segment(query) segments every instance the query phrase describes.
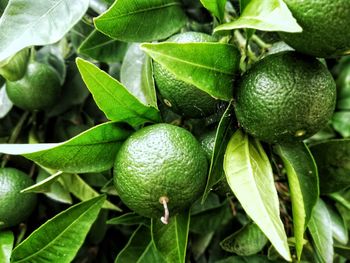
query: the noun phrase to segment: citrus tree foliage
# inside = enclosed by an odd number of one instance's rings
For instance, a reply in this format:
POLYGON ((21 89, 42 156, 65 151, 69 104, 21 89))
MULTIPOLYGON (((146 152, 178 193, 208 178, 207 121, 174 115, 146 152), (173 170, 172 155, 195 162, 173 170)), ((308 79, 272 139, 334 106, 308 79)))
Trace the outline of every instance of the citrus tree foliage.
MULTIPOLYGON (((345 262, 350 259, 348 233, 350 218, 350 55, 350 4, 348 0, 330 1, 304 1, 300 6, 291 0, 75 0, 11 0, 0 2, 0 169, 13 167, 26 173, 35 183, 16 195, 37 195, 38 203, 33 214, 15 226, 7 228, 6 215, 0 214, 0 262, 163 262, 174 263, 197 262, 345 262), (169 217, 166 199, 161 199, 159 205, 165 213, 162 219, 144 217, 130 210, 123 202, 114 184, 113 175, 116 157, 124 142, 138 130, 158 123, 169 123, 189 130, 200 142, 208 162, 207 177, 200 196, 191 206, 169 217), (321 103, 314 91, 308 95, 309 81, 321 71, 326 73, 331 88, 337 87, 337 96, 330 92, 328 98, 330 119, 323 120, 323 128, 311 137, 302 141, 295 138, 304 136, 309 127, 301 128, 293 134, 294 138, 288 141, 265 140, 251 135, 256 134, 245 125, 255 118, 242 107, 247 121, 240 123, 237 108, 248 104, 260 113, 264 106, 261 101, 237 102, 237 89, 253 84, 269 90, 268 105, 274 105, 273 88, 284 90, 285 84, 274 81, 290 74, 294 86, 305 81, 301 90, 309 97, 316 96, 306 104, 291 101, 298 95, 293 88, 284 93, 276 109, 266 113, 273 119, 267 123, 261 122, 253 129, 270 129, 269 124, 277 119, 286 124, 280 130, 269 130, 270 137, 288 137, 294 120, 311 118, 313 101, 321 103), (276 71, 257 72, 253 80, 249 79, 249 71, 267 56, 289 51, 291 59, 281 63, 291 63, 295 50, 310 55, 324 58, 310 58, 320 70, 305 66, 309 72, 297 71, 305 77, 295 78, 293 67, 280 65, 276 71), (45 77, 33 76, 26 82, 29 67, 34 61, 44 64, 54 76, 55 83, 41 83, 40 92, 14 90, 19 85, 26 87, 45 77), (217 42, 206 42, 199 37, 193 41, 165 41, 176 34, 191 31, 210 35, 217 42), (153 70, 162 66, 166 71, 166 85, 174 85, 166 92, 161 92, 153 70), (201 109, 201 96, 205 96, 216 105, 210 115, 201 109), (181 111, 181 106, 201 112, 201 117, 193 119, 181 111), (286 105, 298 105, 298 111, 289 111, 288 118, 283 113, 286 105), (54 98, 49 98, 48 86, 56 90, 54 98), (304 42, 310 35, 311 51, 304 42), (44 102, 45 107, 37 106, 38 101, 44 102), (292 72, 278 72, 287 68, 292 72), (31 108, 21 107, 30 103, 31 108)), ((149 186, 149 195, 159 190, 158 184, 149 186)), ((151 148, 161 142, 156 140, 146 146, 151 148)), ((183 189, 173 189, 181 199, 183 189)), ((300 63, 309 59, 299 54, 300 63)), ((181 180, 182 173, 177 169, 176 177, 181 180)), ((165 153, 161 152, 158 159, 162 159, 165 153)))

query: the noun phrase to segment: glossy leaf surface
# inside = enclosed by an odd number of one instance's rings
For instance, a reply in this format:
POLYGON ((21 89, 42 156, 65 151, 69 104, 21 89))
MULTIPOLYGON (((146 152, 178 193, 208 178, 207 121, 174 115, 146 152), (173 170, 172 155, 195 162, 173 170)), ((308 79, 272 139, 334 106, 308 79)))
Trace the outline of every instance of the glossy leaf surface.
POLYGON ((283 161, 287 174, 292 204, 293 218, 294 234, 296 242, 297 255, 300 260, 304 241, 304 233, 311 217, 312 211, 318 200, 319 196, 319 190, 317 168, 313 159, 313 158, 306 145, 302 143, 295 144, 279 145, 276 148, 277 153, 279 154, 283 161))
POLYGON ((80 20, 85 13, 89 4, 89 0, 78 0, 74 1, 66 0, 48 0, 44 1, 28 0, 11 0, 0 20, 0 61, 4 60, 23 48, 34 45, 47 45, 58 41, 80 20))
POLYGON ((266 31, 272 31, 297 32, 302 32, 302 28, 300 27, 285 3, 281 0, 273 0, 267 1, 255 0, 251 0, 245 7, 241 16, 237 19, 231 22, 216 27, 214 31, 226 30, 230 30, 244 28, 249 28, 266 31))
POLYGON ((76 62, 83 79, 93 96, 96 103, 103 112, 104 112, 108 119, 115 121, 123 121, 128 123, 133 126, 137 126, 146 122, 158 122, 160 117, 157 109, 144 105, 119 82, 91 63, 82 59, 78 58, 76 62))
POLYGON ((186 252, 188 237, 190 218, 189 212, 188 211, 174 216, 170 218, 169 224, 165 225, 158 219, 152 219, 152 238, 156 247, 159 252, 163 257, 165 261, 164 262, 170 263, 175 262, 184 263, 185 261, 186 252))
POLYGON ((85 238, 91 226, 97 217, 100 210, 104 202, 105 198, 103 195, 98 197, 75 205, 62 212, 42 225, 36 230, 26 239, 15 248, 12 254, 11 262, 17 263, 20 262, 32 263, 45 262, 56 262, 61 263, 70 262, 74 258, 85 238))
POLYGON ((228 183, 230 187, 247 214, 255 222, 270 241, 278 252, 287 260, 291 260, 289 249, 287 242, 287 237, 280 217, 279 202, 277 192, 274 183, 271 165, 262 147, 258 141, 254 139, 249 139, 248 135, 239 130, 234 133, 229 142, 226 151, 224 161, 224 169, 228 183))
POLYGON ((151 1, 145 0, 118 0, 104 13, 94 20, 95 25, 98 30, 111 37, 122 41, 131 42, 140 42, 157 40, 166 38, 177 32, 186 22, 186 17, 184 12, 181 7, 181 2, 178 0, 155 0, 151 1))
POLYGON ((63 143, 22 144, 0 144, 0 152, 13 155, 21 155, 45 167, 71 173, 76 173, 97 172, 106 170, 112 167, 115 160, 116 153, 124 140, 130 135, 131 129, 124 124, 108 122, 94 127, 63 143))
POLYGON ((162 65, 175 75, 179 79, 194 85, 200 89, 206 92, 213 97, 228 101, 232 98, 232 93, 233 81, 239 68, 240 55, 238 49, 232 45, 221 43, 175 43, 167 42, 156 44, 142 44, 141 48, 156 61, 162 65))

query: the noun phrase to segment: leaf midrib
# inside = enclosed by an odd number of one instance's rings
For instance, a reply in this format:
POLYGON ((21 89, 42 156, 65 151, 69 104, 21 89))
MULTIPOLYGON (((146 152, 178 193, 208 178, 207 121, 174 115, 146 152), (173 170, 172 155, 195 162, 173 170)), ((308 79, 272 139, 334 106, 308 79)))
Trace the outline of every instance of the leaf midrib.
MULTIPOLYGON (((130 112, 136 116, 134 117, 138 117, 142 119, 148 120, 153 122, 154 120, 148 116, 148 113, 146 116, 142 115, 138 112, 132 107, 129 107, 129 105, 127 105, 121 100, 119 100, 118 96, 113 95, 110 90, 105 88, 105 85, 95 76, 91 73, 90 72, 89 67, 93 65, 90 65, 86 66, 86 62, 82 61, 83 62, 79 64, 85 68, 86 73, 97 83, 102 87, 104 91, 108 93, 110 97, 130 112)), ((150 107, 148 107, 142 103, 132 94, 121 84, 119 83, 108 75, 107 77, 114 82, 124 90, 131 98, 139 103, 140 109, 142 106, 142 111, 147 112, 145 113, 151 112, 149 111, 153 109, 150 107)), ((98 68, 98 72, 101 74, 106 74, 106 73, 99 69, 98 68)), ((95 98, 95 94, 92 94, 94 98, 95 98)), ((105 114, 108 115, 110 114, 105 114)))
POLYGON ((28 259, 32 258, 36 255, 40 253, 45 249, 50 246, 51 246, 52 243, 58 239, 70 229, 72 225, 74 225, 80 218, 84 216, 93 208, 97 205, 98 205, 98 202, 97 202, 91 206, 80 215, 74 220, 72 222, 69 226, 58 235, 50 242, 39 250, 33 254, 31 254, 31 255, 19 260, 20 261, 15 261, 12 263, 22 262, 28 259))
MULTIPOLYGON (((226 75, 233 76, 235 72, 231 71, 225 71, 218 68, 214 68, 201 64, 189 61, 174 57, 175 56, 168 55, 164 53, 157 51, 156 51, 152 49, 146 48, 149 52, 162 56, 174 61, 181 62, 184 64, 188 64, 188 65, 201 68, 206 70, 211 71, 217 72, 226 75)), ((152 44, 155 45, 166 45, 169 43, 163 43, 161 44, 152 44)), ((219 43, 213 43, 216 45, 219 43)), ((161 63, 162 64, 160 60, 159 63, 161 63)), ((207 42, 206 44, 208 44, 207 42)))
POLYGON ((120 14, 117 15, 107 16, 109 14, 107 13, 96 19, 96 21, 106 21, 123 18, 124 17, 138 14, 161 9, 163 8, 167 8, 178 5, 178 6, 182 5, 178 2, 172 2, 172 3, 160 5, 158 6, 140 9, 138 10, 120 14), (104 17, 105 16, 107 17, 104 17))

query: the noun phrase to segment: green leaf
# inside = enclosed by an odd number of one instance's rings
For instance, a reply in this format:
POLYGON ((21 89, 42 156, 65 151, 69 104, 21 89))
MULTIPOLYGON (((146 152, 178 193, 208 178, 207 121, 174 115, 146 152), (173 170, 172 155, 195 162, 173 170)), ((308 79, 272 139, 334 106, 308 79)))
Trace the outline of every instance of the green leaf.
POLYGON ((213 153, 211 159, 208 177, 206 187, 202 199, 202 203, 205 201, 213 186, 217 184, 221 180, 224 173, 223 168, 223 164, 224 156, 226 148, 225 148, 233 133, 233 129, 234 125, 233 123, 233 119, 231 115, 233 111, 233 105, 231 101, 230 103, 222 116, 218 125, 216 133, 213 153))
MULTIPOLYGON (((62 178, 67 189, 76 197, 81 201, 85 201, 93 198, 99 196, 99 193, 98 193, 88 184, 83 180, 76 174, 63 174, 62 178)), ((102 208, 108 209, 116 211, 121 211, 121 209, 113 204, 107 200, 104 203, 102 208)))
POLYGON ((113 166, 117 152, 123 142, 132 132, 130 128, 124 124, 120 123, 107 122, 94 127, 63 143, 22 144, 0 144, 0 152, 12 155, 21 155, 45 167, 69 173, 76 173, 99 172, 109 169, 113 166))
POLYGON ((36 179, 36 184, 21 191, 22 192, 43 192, 45 195, 53 200, 64 203, 71 204, 73 203, 72 200, 71 196, 68 190, 64 185, 59 178, 62 173, 60 172, 55 173, 51 175, 43 169, 40 169, 38 175, 36 179))
POLYGON ((65 0, 52 0, 48 1, 26 0, 11 0, 5 10, 0 22, 0 61, 2 61, 24 48, 34 45, 45 45, 54 43, 61 39, 82 17, 85 13, 89 4, 89 0, 79 0, 75 1, 65 0))
POLYGON ((332 206, 328 205, 326 205, 330 216, 332 229, 332 234, 334 239, 338 242, 343 245, 347 245, 349 238, 348 234, 348 230, 344 219, 336 208, 332 206))
POLYGON ((10 231, 0 231, 0 262, 5 263, 10 263, 10 259, 13 247, 14 241, 14 236, 12 232, 10 231))
POLYGON ((150 220, 147 218, 139 215, 133 212, 132 212, 121 215, 121 216, 110 219, 107 222, 107 224, 116 225, 136 225, 143 224, 147 226, 150 225, 150 220))
POLYGON ((158 122, 160 119, 159 111, 155 108, 144 105, 135 97, 119 82, 91 63, 82 59, 77 58, 76 62, 83 79, 93 96, 96 103, 109 119, 115 121, 124 121, 133 126, 137 126, 147 122, 158 122))
POLYGON ((267 156, 259 142, 255 139, 249 139, 247 134, 245 134, 239 129, 231 138, 227 147, 224 160, 224 169, 228 183, 230 187, 247 214, 256 223, 280 254, 287 260, 291 261, 290 253, 287 241, 287 237, 280 217, 279 202, 277 192, 274 184, 274 180, 271 165, 267 156))
POLYGON ((83 242, 91 226, 96 219, 105 200, 105 196, 101 196, 75 205, 62 212, 46 222, 37 229, 26 239, 15 248, 12 254, 11 262, 15 263, 22 262, 30 263, 47 262, 55 262, 60 263, 71 262, 75 256, 83 242))
POLYGON ((214 29, 214 32, 225 30, 230 30, 244 28, 250 28, 265 31, 271 31, 296 32, 302 32, 302 28, 300 27, 285 3, 281 0, 273 0, 267 1, 255 0, 251 0, 248 4, 244 9, 241 15, 238 19, 228 23, 219 26, 214 29))
POLYGON ((246 225, 242 228, 236 232, 226 238, 220 242, 220 246, 221 246, 223 250, 233 253, 235 253, 241 256, 249 256, 257 253, 262 250, 265 245, 267 244, 268 240, 264 234, 256 224, 252 223, 246 225))
POLYGON ((241 0, 239 1, 240 5, 240 13, 242 13, 245 8, 249 3, 251 0, 241 0))
POLYGON ((180 214, 178 214, 170 218, 169 224, 165 225, 158 219, 152 219, 152 223, 151 227, 152 231, 152 237, 155 245, 157 249, 164 258, 164 262, 171 263, 176 262, 180 263, 184 263, 185 261, 190 221, 190 217, 189 210, 180 214))
POLYGON ((318 200, 319 196, 319 186, 317 168, 313 158, 307 146, 303 143, 298 143, 294 144, 276 145, 276 152, 278 153, 282 160, 286 169, 291 197, 293 218, 294 233, 296 245, 297 256, 300 261, 304 240, 304 233, 311 216, 312 211, 318 200))
POLYGON ((118 0, 104 13, 95 19, 94 18, 95 27, 103 33, 111 37, 122 41, 131 42, 140 42, 158 40, 166 38, 179 31, 185 24, 187 20, 184 12, 181 7, 181 2, 178 0, 155 0, 151 1, 145 0, 134 1, 126 0, 118 0))
POLYGON ((157 101, 155 88, 155 84, 153 78, 151 59, 140 49, 140 44, 136 43, 132 43, 129 47, 123 60, 121 68, 120 77, 121 82, 134 96, 140 100, 143 104, 152 106, 157 109, 157 101))
POLYGON ((190 231, 194 233, 201 234, 208 234, 212 232, 217 231, 219 227, 229 222, 232 218, 232 211, 228 203, 226 201, 218 206, 213 208, 207 209, 199 213, 191 214, 190 231))
POLYGON ((200 0, 200 1, 207 10, 208 10, 216 17, 221 21, 223 21, 225 12, 225 7, 227 0, 200 0))
POLYGON ((331 219, 326 206, 323 201, 319 199, 313 211, 312 216, 308 224, 308 228, 312 237, 314 247, 316 251, 320 261, 323 263, 333 262, 333 257, 334 253, 333 246, 333 241, 331 223, 331 219))
POLYGON ((323 194, 337 192, 344 189, 350 185, 350 179, 349 175, 350 171, 350 139, 335 139, 315 144, 309 147, 315 159, 318 168, 320 187, 320 193, 323 194))
POLYGON ((152 240, 151 239, 150 229, 146 227, 141 225, 137 229, 132 235, 129 240, 127 244, 123 249, 118 255, 114 262, 117 263, 134 262, 139 263, 144 262, 142 263, 155 262, 153 263, 164 262, 156 249, 152 240))
POLYGON ((335 112, 332 117, 332 124, 335 130, 340 133, 342 137, 350 137, 350 112, 346 111, 342 111, 338 112, 335 112))
POLYGON ((50 175, 45 171, 42 169, 40 169, 38 177, 40 175, 41 175, 42 179, 44 177, 44 179, 41 180, 35 184, 28 187, 22 190, 21 189, 21 193, 32 193, 30 192, 37 193, 43 193, 47 192, 49 188, 63 173, 62 171, 59 171, 51 175, 50 175), (44 173, 48 175, 48 176, 42 176, 41 174, 45 174, 44 173))
POLYGON ((109 63, 118 62, 122 60, 125 53, 127 43, 122 42, 112 39, 98 31, 94 30, 81 44, 78 49, 78 54, 84 55, 101 62, 109 63))
POLYGON ((233 45, 221 43, 176 43, 167 42, 156 44, 142 44, 141 48, 156 61, 165 67, 179 79, 194 85, 212 96, 212 97, 228 101, 232 98, 232 89, 234 79, 238 72, 239 67, 240 55, 238 49, 233 45))

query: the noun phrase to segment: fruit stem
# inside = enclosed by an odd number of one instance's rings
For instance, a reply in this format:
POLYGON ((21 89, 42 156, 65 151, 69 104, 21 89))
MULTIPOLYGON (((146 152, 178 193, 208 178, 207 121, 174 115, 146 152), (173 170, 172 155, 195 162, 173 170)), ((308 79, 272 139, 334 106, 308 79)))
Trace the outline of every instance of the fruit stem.
MULTIPOLYGON (((9 144, 14 143, 17 141, 18 137, 19 136, 25 122, 26 121, 29 114, 29 111, 25 111, 18 122, 13 131, 8 141, 9 144)), ((3 156, 3 160, 1 164, 1 168, 3 168, 5 167, 9 157, 7 154, 3 156)))
POLYGON ((272 45, 268 44, 261 39, 261 38, 254 34, 253 36, 252 34, 251 40, 255 42, 261 49, 266 50, 270 48, 271 46, 272 45))
POLYGON ((159 198, 159 202, 163 205, 164 209, 164 216, 160 217, 162 218, 160 219, 163 224, 168 224, 169 222, 169 217, 170 215, 169 210, 167 204, 169 201, 169 199, 165 196, 163 196, 159 198))

